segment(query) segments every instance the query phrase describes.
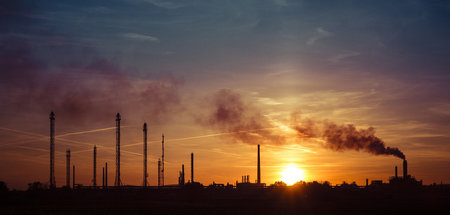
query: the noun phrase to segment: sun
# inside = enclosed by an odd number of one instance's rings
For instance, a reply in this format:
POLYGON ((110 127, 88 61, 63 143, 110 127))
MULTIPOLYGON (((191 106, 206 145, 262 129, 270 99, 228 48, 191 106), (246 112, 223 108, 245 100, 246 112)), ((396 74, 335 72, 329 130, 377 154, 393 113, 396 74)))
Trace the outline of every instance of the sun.
POLYGON ((288 185, 292 185, 299 181, 303 181, 305 178, 304 171, 300 169, 296 168, 297 167, 293 165, 289 165, 280 173, 281 175, 281 181, 285 182, 288 185))

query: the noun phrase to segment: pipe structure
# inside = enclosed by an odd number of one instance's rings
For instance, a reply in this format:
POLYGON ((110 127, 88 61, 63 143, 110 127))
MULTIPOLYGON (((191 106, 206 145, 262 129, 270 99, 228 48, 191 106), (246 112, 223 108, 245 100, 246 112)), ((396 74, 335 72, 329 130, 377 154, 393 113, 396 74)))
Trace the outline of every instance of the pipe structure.
POLYGON ((194 183, 194 155, 195 154, 191 153, 191 183, 194 183))
POLYGON ((162 134, 162 150, 161 165, 161 185, 164 186, 164 175, 165 171, 164 164, 165 163, 164 160, 164 134, 162 134))
POLYGON ((72 180, 72 188, 75 189, 75 165, 73 165, 72 180))
POLYGON ((97 149, 95 145, 94 144, 93 159, 93 186, 95 187, 97 186, 96 181, 96 165, 97 149))
POLYGON ((120 172, 120 123, 121 117, 119 113, 117 113, 116 118, 116 169, 115 182, 115 186, 119 187, 121 185, 120 172))
POLYGON ((66 152, 66 187, 69 188, 70 188, 70 149, 67 149, 66 152))
POLYGON ((143 149, 143 186, 146 187, 147 187, 148 182, 147 180, 148 176, 147 169, 147 125, 148 124, 144 123, 143 128, 143 144, 144 142, 143 149))
POLYGON ((105 188, 109 187, 108 186, 108 164, 109 163, 105 162, 105 188))
POLYGON ((54 188, 56 187, 55 176, 55 134, 55 116, 54 112, 51 112, 49 117, 50 121, 50 188, 54 188))
POLYGON ((260 162, 260 146, 258 143, 257 150, 257 183, 260 184, 261 182, 261 177, 260 162))

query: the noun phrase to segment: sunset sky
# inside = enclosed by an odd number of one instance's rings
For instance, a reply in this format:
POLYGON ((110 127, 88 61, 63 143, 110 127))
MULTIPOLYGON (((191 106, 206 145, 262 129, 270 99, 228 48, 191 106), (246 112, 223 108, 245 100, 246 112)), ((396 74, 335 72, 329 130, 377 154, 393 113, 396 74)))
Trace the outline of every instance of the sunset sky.
POLYGON ((280 173, 291 165, 303 171, 306 181, 330 181, 333 185, 351 181, 363 185, 366 179, 387 181, 394 173, 394 166, 401 168, 402 160, 391 155, 377 155, 361 150, 333 150, 323 136, 304 135, 294 128, 311 123, 319 129, 330 124, 348 128, 350 123, 358 129, 375 129, 375 134, 386 146, 400 148, 408 161, 409 173, 426 184, 450 182, 450 3, 446 1, 373 1, 216 0, 210 1, 116 0, 100 1, 18 1, 0 2, 0 181, 5 181, 10 188, 26 189, 28 183, 35 181, 49 182, 49 112, 54 111, 56 115, 56 182, 58 187, 65 184, 65 150, 71 148, 73 164, 77 167, 76 183, 91 185, 93 145, 98 145, 97 184, 101 184, 102 166, 108 161, 108 183, 113 186, 115 167, 115 113, 122 114, 122 147, 121 168, 123 184, 142 185, 142 126, 145 121, 149 127, 149 184, 157 184, 157 161, 161 154, 161 134, 166 136, 166 184, 176 184, 181 165, 185 164, 187 181, 190 177, 190 152, 195 154, 195 179, 203 184, 235 182, 243 175, 250 175, 250 181, 256 181, 256 145, 261 143, 262 182, 270 184, 281 179, 280 173))

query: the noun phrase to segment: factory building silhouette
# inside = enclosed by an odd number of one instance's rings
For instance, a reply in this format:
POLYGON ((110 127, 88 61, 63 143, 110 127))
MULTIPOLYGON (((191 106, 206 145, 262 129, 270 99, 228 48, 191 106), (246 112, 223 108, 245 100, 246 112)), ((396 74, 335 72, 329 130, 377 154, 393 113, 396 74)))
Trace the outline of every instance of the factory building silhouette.
MULTIPOLYGON (((116 113, 116 127, 115 131, 116 135, 115 160, 115 182, 113 187, 108 187, 108 165, 107 161, 102 169, 102 185, 97 187, 97 148, 94 144, 93 153, 93 165, 92 186, 83 186, 80 184, 76 184, 75 165, 71 163, 71 158, 70 149, 66 149, 66 188, 70 188, 70 167, 72 164, 72 189, 87 187, 98 189, 119 188, 124 185, 121 179, 120 166, 120 162, 121 156, 120 152, 121 134, 120 125, 121 117, 120 113, 116 113)), ((162 133, 161 146, 161 156, 158 160, 157 185, 153 188, 173 188, 174 186, 183 187, 203 187, 203 185, 196 181, 194 177, 194 152, 190 153, 190 164, 191 168, 190 175, 190 179, 186 184, 185 177, 185 173, 184 164, 181 164, 181 170, 178 175, 178 184, 165 186, 165 150, 165 137, 162 133)), ((233 187, 239 189, 259 189, 267 187, 261 180, 261 161, 260 144, 257 145, 256 168, 256 179, 254 183, 251 182, 250 175, 245 175, 241 177, 241 181, 236 181, 235 186, 227 184, 227 187, 233 187)), ((55 113, 51 112, 49 117, 50 121, 50 173, 49 188, 56 189, 55 172, 55 113)), ((408 174, 408 167, 407 160, 403 159, 403 177, 398 177, 398 169, 395 165, 395 175, 389 179, 389 184, 396 185, 422 185, 422 181, 418 181, 412 176, 408 174)), ((143 171, 142 186, 132 186, 133 187, 152 188, 148 184, 147 151, 148 150, 147 139, 148 132, 147 127, 147 123, 143 123, 143 171)), ((381 180, 372 180, 371 186, 383 184, 381 180)), ((212 187, 225 186, 222 184, 217 184, 213 182, 212 187)), ((366 187, 369 187, 369 179, 366 179, 366 187)), ((130 184, 125 187, 129 188, 130 184)))

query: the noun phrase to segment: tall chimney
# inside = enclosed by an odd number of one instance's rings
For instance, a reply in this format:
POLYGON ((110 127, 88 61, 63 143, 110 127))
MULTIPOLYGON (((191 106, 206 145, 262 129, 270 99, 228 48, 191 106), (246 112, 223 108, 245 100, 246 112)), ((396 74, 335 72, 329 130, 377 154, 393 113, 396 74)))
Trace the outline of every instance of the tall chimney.
POLYGON ((102 171, 102 188, 105 188, 105 169, 103 166, 102 171))
POLYGON ((116 169, 115 182, 115 186, 119 186, 121 185, 120 172, 120 122, 121 118, 119 113, 117 113, 116 118, 116 169))
POLYGON ((161 161, 159 157, 158 160, 158 188, 161 184, 161 161))
POLYGON ((405 181, 408 177, 407 162, 405 158, 403 161, 403 179, 405 179, 405 181))
POLYGON ((70 188, 70 149, 67 149, 66 152, 66 187, 69 188, 70 188))
POLYGON ((54 188, 56 187, 55 176, 55 172, 54 174, 55 168, 55 116, 54 112, 51 112, 49 117, 50 121, 50 188, 54 188))
POLYGON ((165 161, 164 163, 164 134, 162 134, 162 151, 161 166, 161 185, 164 186, 164 171, 165 173, 164 165, 165 161))
POLYGON ((105 162, 105 188, 109 187, 108 186, 108 164, 109 163, 105 162))
POLYGON ((194 181, 194 155, 195 154, 191 153, 191 183, 195 182, 194 181))
POLYGON ((75 189, 75 165, 73 165, 72 180, 72 188, 75 189))
POLYGON ((97 184, 96 183, 96 165, 97 149, 95 145, 94 144, 93 159, 93 185, 95 188, 97 184))
POLYGON ((147 169, 147 125, 148 124, 144 123, 143 128, 143 143, 144 141, 143 150, 143 163, 143 186, 146 187, 147 187, 147 176, 148 178, 147 169))
POLYGON ((258 148, 257 157, 257 183, 260 184, 261 182, 261 177, 260 162, 260 146, 258 143, 257 150, 258 148))
POLYGON ((398 169, 396 165, 395 168, 395 178, 398 178, 398 169))
POLYGON ((185 177, 184 164, 182 164, 182 176, 181 181, 184 186, 185 183, 185 177))

